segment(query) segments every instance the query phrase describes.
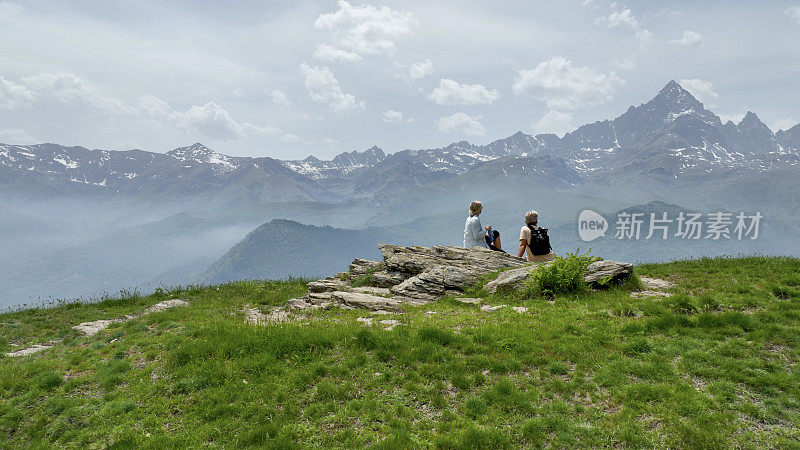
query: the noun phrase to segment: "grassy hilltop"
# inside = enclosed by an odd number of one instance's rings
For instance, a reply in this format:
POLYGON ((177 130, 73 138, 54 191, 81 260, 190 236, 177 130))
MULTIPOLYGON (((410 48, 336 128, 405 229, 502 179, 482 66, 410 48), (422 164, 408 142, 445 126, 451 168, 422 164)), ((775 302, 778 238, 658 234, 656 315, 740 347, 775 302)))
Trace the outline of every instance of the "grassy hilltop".
POLYGON ((302 321, 262 326, 246 324, 244 305, 279 305, 306 292, 304 282, 249 281, 82 304, 0 314, 0 354, 58 339, 53 348, 25 357, 0 356, 0 447, 236 447, 422 447, 461 448, 609 446, 657 447, 800 447, 800 259, 759 257, 735 259, 706 259, 636 267, 636 274, 672 280, 671 298, 631 298, 631 282, 603 291, 556 297, 485 296, 484 304, 528 307, 522 314, 507 306, 490 312, 449 299, 387 315, 371 315, 367 310, 332 310, 307 313, 302 321), (190 304, 110 326, 93 337, 80 336, 71 325, 135 312, 172 297, 187 300, 190 304), (401 323, 389 331, 379 322, 389 318, 401 323), (359 318, 373 317, 373 326, 366 326, 359 318))

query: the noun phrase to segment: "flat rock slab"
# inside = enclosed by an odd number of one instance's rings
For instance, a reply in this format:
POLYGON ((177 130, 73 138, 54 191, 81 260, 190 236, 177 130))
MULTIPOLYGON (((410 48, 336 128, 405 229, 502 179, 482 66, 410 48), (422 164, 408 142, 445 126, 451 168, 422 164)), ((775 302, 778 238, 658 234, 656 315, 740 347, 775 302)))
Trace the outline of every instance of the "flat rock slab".
POLYGON ((340 291, 335 291, 331 294, 333 299, 337 300, 346 305, 354 307, 360 307, 372 310, 395 310, 400 309, 401 302, 395 298, 378 296, 364 293, 340 291))
POLYGON ((151 313, 160 312, 175 307, 188 305, 188 302, 178 299, 173 299, 158 303, 146 309, 140 313, 122 316, 114 319, 103 319, 95 321, 82 323, 71 328, 87 336, 95 335, 109 326, 116 323, 126 322, 151 313))
POLYGON ((361 287, 356 287, 351 289, 351 292, 363 293, 381 296, 391 296, 392 294, 391 290, 387 288, 376 287, 370 286, 365 286, 361 287))
POLYGON ((653 291, 657 291, 669 288, 674 286, 673 283, 663 279, 641 276, 639 277, 643 284, 646 290, 653 291))
POLYGON ((321 293, 339 290, 348 284, 343 281, 338 279, 330 278, 324 279, 307 283, 308 288, 310 293, 321 293))
POLYGON ((493 312, 498 310, 508 305, 494 305, 496 306, 488 305, 484 305, 482 306, 481 306, 480 310, 486 312, 493 312))
POLYGON ((477 305, 481 304, 484 300, 480 298, 456 298, 456 302, 457 301, 464 304, 477 305))
POLYGON ((13 352, 6 353, 6 356, 11 357, 19 357, 31 355, 53 347, 53 345, 34 345, 34 346, 13 352))
POLYGON ((406 247, 388 244, 379 244, 378 246, 384 257, 387 270, 414 275, 419 274, 436 266, 452 266, 467 269, 476 276, 504 269, 522 266, 526 264, 526 260, 506 253, 493 251, 482 247, 467 248, 451 246, 435 246, 430 248, 426 247, 412 246, 406 247))
POLYGON ((643 291, 638 291, 630 293, 630 297, 635 298, 644 298, 669 297, 673 294, 657 290, 645 290, 643 291))

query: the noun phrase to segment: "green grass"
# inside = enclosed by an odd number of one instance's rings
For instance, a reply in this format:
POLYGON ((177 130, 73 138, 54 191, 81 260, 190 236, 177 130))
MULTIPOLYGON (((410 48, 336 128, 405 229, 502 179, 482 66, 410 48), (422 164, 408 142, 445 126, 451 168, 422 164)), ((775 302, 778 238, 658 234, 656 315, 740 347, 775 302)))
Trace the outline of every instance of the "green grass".
POLYGON ((742 259, 706 259, 636 267, 637 274, 671 279, 673 297, 662 299, 630 298, 630 282, 598 292, 581 292, 547 298, 487 294, 476 288, 488 304, 527 305, 529 312, 521 315, 506 307, 490 313, 448 299, 376 319, 395 318, 402 323, 392 331, 363 326, 356 318, 370 315, 365 311, 334 310, 313 312, 301 322, 264 326, 245 325, 241 311, 244 305, 277 305, 304 292, 304 283, 252 281, 186 289, 85 305, 64 305, 54 309, 21 311, 0 315, 0 345, 5 350, 62 338, 54 348, 26 358, 0 357, 0 447, 309 447, 412 447, 467 448, 611 446, 704 448, 713 447, 797 447, 800 440, 800 260, 784 258, 746 258, 742 259), (167 298, 183 298, 191 304, 115 325, 93 337, 82 337, 69 328, 76 323, 138 311, 167 298))

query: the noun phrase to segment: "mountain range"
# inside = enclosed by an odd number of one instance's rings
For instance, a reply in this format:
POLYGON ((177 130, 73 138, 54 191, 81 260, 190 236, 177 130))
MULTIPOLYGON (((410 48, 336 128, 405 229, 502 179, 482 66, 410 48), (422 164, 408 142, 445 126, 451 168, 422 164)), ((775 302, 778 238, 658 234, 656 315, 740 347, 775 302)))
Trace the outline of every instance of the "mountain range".
POLYGON ((774 133, 751 111, 738 123, 724 122, 675 81, 670 81, 652 100, 637 107, 633 106, 617 118, 585 125, 560 138, 552 134, 528 135, 521 132, 479 147, 463 140, 442 148, 406 150, 388 155, 378 147, 341 154, 330 160, 321 160, 313 156, 300 160, 283 161, 267 157, 235 157, 220 154, 199 143, 167 152, 89 150, 82 147, 66 147, 54 144, 26 145, 0 144, 0 190, 21 194, 48 195, 86 195, 104 197, 134 197, 156 201, 201 198, 207 204, 248 203, 298 201, 332 201, 386 194, 459 176, 481 167, 495 165, 501 172, 517 167, 528 167, 526 173, 575 185, 609 184, 639 178, 648 183, 657 182, 669 184, 699 178, 704 180, 736 173, 760 173, 796 166, 800 160, 800 125, 774 133))

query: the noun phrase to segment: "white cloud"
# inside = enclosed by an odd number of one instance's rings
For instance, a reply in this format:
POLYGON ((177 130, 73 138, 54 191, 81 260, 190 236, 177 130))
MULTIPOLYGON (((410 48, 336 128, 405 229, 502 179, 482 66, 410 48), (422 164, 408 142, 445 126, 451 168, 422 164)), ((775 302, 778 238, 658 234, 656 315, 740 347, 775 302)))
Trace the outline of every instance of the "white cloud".
POLYGON ((170 113, 169 118, 172 124, 177 127, 192 135, 198 134, 212 139, 224 141, 237 140, 247 137, 244 127, 240 124, 233 120, 229 113, 214 102, 209 102, 201 106, 195 105, 184 111, 177 111, 170 113))
POLYGON ((86 82, 74 74, 68 73, 41 73, 26 77, 21 80, 27 88, 36 93, 37 98, 43 101, 53 101, 65 104, 85 103, 108 113, 116 115, 134 112, 132 108, 125 106, 122 101, 104 94, 101 89, 86 82))
POLYGON ((362 59, 360 55, 354 52, 350 52, 327 44, 318 44, 315 52, 314 57, 321 60, 330 62, 337 61, 342 61, 351 62, 358 61, 362 59))
POLYGON ((713 83, 696 78, 694 79, 680 79, 680 85, 687 90, 707 107, 712 107, 716 106, 713 102, 718 98, 718 94, 714 89, 713 83))
POLYGON ((261 126, 253 124, 249 122, 245 122, 241 124, 243 128, 248 134, 259 134, 269 136, 280 136, 284 135, 283 131, 278 127, 271 125, 261 126))
POLYGON ((732 121, 733 123, 738 124, 744 117, 746 113, 736 113, 732 114, 719 114, 722 123, 727 123, 728 121, 732 121))
POLYGON ((292 106, 292 103, 284 92, 279 89, 274 89, 271 94, 272 102, 276 105, 285 107, 292 106))
POLYGON ((42 141, 32 136, 22 129, 14 128, 8 129, 0 129, 0 143, 23 145, 42 143, 42 141))
POLYGON ((770 129, 774 131, 783 130, 787 130, 797 125, 798 125, 799 121, 791 118, 783 118, 770 123, 770 129))
POLYGON ((39 103, 57 103, 68 105, 85 104, 113 115, 128 114, 135 113, 134 109, 127 106, 120 100, 107 95, 99 88, 70 73, 40 73, 22 78, 20 83, 15 83, 0 76, 0 108, 9 109, 30 108, 39 103))
POLYGON ((512 87, 513 91, 518 95, 526 95, 544 101, 550 109, 576 109, 599 105, 612 100, 615 90, 625 82, 612 71, 606 74, 597 72, 588 67, 573 67, 572 62, 563 56, 556 56, 547 61, 540 63, 536 68, 529 70, 518 70, 519 75, 512 87))
POLYGON ((651 42, 654 34, 649 30, 643 29, 636 32, 635 35, 636 39, 640 42, 640 46, 644 47, 651 42))
POLYGON ((340 0, 336 12, 321 14, 314 23, 315 28, 332 31, 335 42, 335 46, 358 55, 362 54, 373 55, 384 54, 388 55, 394 53, 396 49, 395 40, 403 35, 410 34, 417 23, 412 14, 398 12, 388 7, 377 8, 371 5, 366 5, 354 7, 348 1, 340 0))
POLYGON ((331 138, 324 138, 322 141, 323 143, 331 145, 334 145, 339 143, 339 141, 335 139, 331 138))
POLYGON ((626 57, 621 59, 617 58, 613 59, 612 62, 613 65, 621 70, 633 70, 636 66, 636 61, 631 57, 626 57))
POLYGON ((36 97, 35 94, 24 85, 15 83, 0 76, 0 109, 14 109, 31 108, 36 97))
POLYGON ((598 25, 606 24, 611 29, 619 27, 621 25, 626 25, 636 30, 639 30, 639 24, 637 20, 630 9, 627 9, 619 11, 614 11, 607 16, 598 17, 594 22, 598 25))
POLYGON ((445 133, 455 133, 464 134, 472 136, 481 135, 485 135, 485 129, 481 123, 479 122, 480 116, 472 117, 462 112, 458 112, 450 116, 440 117, 436 122, 438 131, 445 133))
POLYGON ((416 63, 412 63, 410 66, 410 71, 409 76, 413 79, 420 79, 426 77, 434 72, 433 64, 430 59, 424 59, 426 60, 416 63))
POLYGON ((338 113, 342 113, 356 109, 364 109, 365 105, 363 101, 356 101, 355 95, 343 93, 338 81, 328 67, 313 67, 304 63, 299 67, 305 76, 305 85, 312 100, 318 103, 327 104, 330 109, 338 113))
POLYGON ((157 123, 165 122, 191 136, 200 136, 220 141, 240 140, 252 135, 278 136, 282 141, 286 135, 280 128, 270 125, 262 126, 247 122, 240 123, 233 119, 230 113, 214 102, 208 102, 202 106, 194 105, 184 111, 175 111, 166 101, 151 95, 138 98, 136 111, 139 116, 156 119, 157 123))
POLYGON ((573 124, 572 125, 573 114, 568 112, 563 112, 551 109, 540 119, 533 125, 533 127, 536 133, 552 133, 561 136, 575 128, 573 124))
MULTIPOLYGON (((599 26, 605 25, 610 29, 614 29, 625 26, 635 31, 635 38, 639 41, 640 46, 644 47, 652 40, 653 34, 650 30, 642 28, 638 20, 633 13, 631 9, 614 10, 606 16, 596 17, 595 24, 599 26)), ((616 8, 619 6, 613 3, 611 8, 616 8)))
POLYGON ((693 31, 685 30, 681 38, 668 40, 668 43, 681 45, 694 47, 698 49, 702 47, 704 43, 704 38, 702 34, 693 31))
POLYGON ((391 109, 382 113, 382 121, 388 123, 413 123, 414 119, 412 118, 405 118, 403 113, 399 111, 391 110, 391 109))
POLYGON ((283 142, 292 143, 298 142, 302 139, 298 136, 293 134, 285 134, 277 139, 283 142))
POLYGON ((800 23, 800 4, 792 6, 786 10, 786 14, 791 18, 795 20, 799 25, 800 23))
POLYGON ((446 79, 440 79, 440 85, 431 92, 428 96, 429 99, 440 105, 467 105, 490 104, 500 98, 500 93, 496 90, 490 90, 480 84, 468 85, 470 84, 462 84, 452 80, 446 79))
POLYGON ((169 115, 173 110, 167 102, 153 95, 146 95, 138 97, 137 106, 140 113, 141 114, 152 116, 159 116, 164 117, 169 115))

